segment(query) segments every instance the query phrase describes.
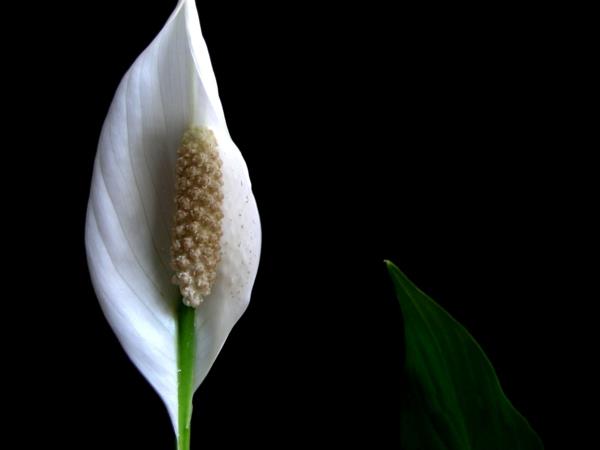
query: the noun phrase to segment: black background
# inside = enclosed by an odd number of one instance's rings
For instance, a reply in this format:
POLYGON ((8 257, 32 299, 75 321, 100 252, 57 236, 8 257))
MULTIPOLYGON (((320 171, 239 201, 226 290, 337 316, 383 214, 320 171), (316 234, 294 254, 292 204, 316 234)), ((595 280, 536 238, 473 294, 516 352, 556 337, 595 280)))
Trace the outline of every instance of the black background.
MULTIPOLYGON (((551 131, 544 118, 549 108, 548 81, 541 64, 550 45, 539 25, 543 11, 502 8, 492 10, 393 6, 377 3, 339 6, 304 3, 280 5, 199 2, 198 8, 230 130, 248 165, 263 224, 263 245, 261 263, 250 307, 233 331, 210 374, 195 396, 192 447, 202 449, 254 446, 265 448, 317 447, 397 448, 403 343, 401 317, 382 260, 390 259, 473 333, 494 364, 506 394, 546 441, 548 342, 555 249, 552 236, 553 204, 560 195, 554 183, 560 176, 544 148, 551 131)), ((33 392, 40 421, 38 437, 66 448, 172 449, 174 435, 162 402, 128 360, 102 315, 89 280, 83 245, 84 218, 94 155, 102 123, 121 76, 159 31, 176 2, 106 1, 93 4, 80 3, 73 20, 46 23, 53 41, 35 56, 49 99, 39 103, 53 124, 43 137, 53 150, 51 217, 44 229, 57 240, 48 249, 64 258, 47 273, 46 287, 68 278, 70 288, 56 287, 57 305, 40 313, 48 343, 36 354, 45 370, 35 379, 33 392), (53 118, 54 106, 66 101, 69 114, 53 118)))

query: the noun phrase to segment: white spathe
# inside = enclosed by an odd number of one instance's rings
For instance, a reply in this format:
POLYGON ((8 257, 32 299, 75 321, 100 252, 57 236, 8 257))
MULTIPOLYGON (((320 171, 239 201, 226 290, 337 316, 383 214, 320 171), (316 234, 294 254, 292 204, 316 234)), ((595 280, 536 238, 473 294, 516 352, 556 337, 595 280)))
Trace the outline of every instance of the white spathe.
POLYGON ((170 267, 170 228, 174 210, 175 168, 178 147, 186 129, 192 125, 212 128, 218 142, 224 183, 222 255, 212 292, 196 311, 197 349, 195 363, 195 389, 201 384, 223 345, 229 333, 248 305, 259 262, 261 239, 260 221, 245 161, 229 136, 208 52, 202 34, 194 0, 180 0, 174 12, 153 42, 136 60, 119 85, 102 130, 95 162, 86 225, 86 247, 91 278, 103 312, 129 357, 162 398, 176 430, 178 413, 176 316, 179 289, 169 281, 173 273, 170 267))

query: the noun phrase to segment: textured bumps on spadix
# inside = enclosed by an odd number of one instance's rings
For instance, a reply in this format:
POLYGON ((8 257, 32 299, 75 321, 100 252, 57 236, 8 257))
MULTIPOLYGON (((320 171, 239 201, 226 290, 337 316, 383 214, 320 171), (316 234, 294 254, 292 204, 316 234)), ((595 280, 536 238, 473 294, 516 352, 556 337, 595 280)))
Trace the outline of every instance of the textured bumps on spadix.
POLYGON ((185 304, 197 308, 209 293, 216 277, 216 269, 221 257, 223 186, 222 165, 215 137, 211 130, 205 128, 193 127, 185 133, 178 151, 176 170, 176 195, 175 200, 176 210, 173 223, 171 252, 172 260, 172 267, 175 272, 172 281, 179 286, 185 304))

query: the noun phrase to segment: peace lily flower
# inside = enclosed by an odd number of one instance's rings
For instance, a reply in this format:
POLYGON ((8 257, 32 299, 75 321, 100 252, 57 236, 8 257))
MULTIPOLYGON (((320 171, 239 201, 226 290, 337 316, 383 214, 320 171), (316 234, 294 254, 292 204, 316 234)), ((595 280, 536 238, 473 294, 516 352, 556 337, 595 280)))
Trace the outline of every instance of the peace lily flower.
POLYGON ((164 401, 176 432, 180 449, 188 448, 192 396, 207 374, 232 328, 247 307, 258 266, 261 238, 260 222, 245 161, 229 135, 194 0, 180 0, 164 27, 148 48, 136 60, 119 85, 102 130, 95 163, 86 224, 86 247, 91 278, 104 314, 131 360, 164 401))

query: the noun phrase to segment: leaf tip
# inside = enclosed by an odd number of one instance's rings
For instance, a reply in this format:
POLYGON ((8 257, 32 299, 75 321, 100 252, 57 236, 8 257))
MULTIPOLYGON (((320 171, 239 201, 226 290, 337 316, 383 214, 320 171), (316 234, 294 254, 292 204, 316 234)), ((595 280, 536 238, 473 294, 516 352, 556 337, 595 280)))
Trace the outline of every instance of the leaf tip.
POLYGON ((384 262, 389 273, 393 280, 399 277, 401 279, 407 278, 404 274, 392 261, 385 259, 384 262))
POLYGON ((386 269, 387 267, 388 271, 391 271, 395 269, 397 270, 397 268, 393 262, 387 259, 384 259, 383 261, 386 266, 386 269))

